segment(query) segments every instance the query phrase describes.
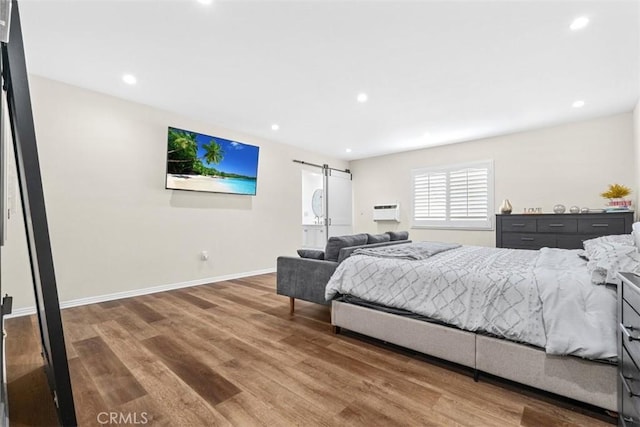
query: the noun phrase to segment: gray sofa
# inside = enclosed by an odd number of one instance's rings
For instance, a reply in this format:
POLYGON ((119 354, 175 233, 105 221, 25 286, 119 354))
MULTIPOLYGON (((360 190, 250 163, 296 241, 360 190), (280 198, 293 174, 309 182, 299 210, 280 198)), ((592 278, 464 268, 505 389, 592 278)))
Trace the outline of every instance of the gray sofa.
POLYGON ((281 256, 277 258, 277 294, 288 296, 290 300, 290 313, 293 314, 295 305, 295 299, 299 299, 320 304, 328 305, 331 301, 326 301, 324 297, 326 284, 340 263, 347 258, 357 249, 365 247, 369 248, 407 243, 411 242, 408 238, 408 232, 388 232, 380 235, 362 234, 329 237, 325 251, 305 250, 298 250, 299 257, 281 256))

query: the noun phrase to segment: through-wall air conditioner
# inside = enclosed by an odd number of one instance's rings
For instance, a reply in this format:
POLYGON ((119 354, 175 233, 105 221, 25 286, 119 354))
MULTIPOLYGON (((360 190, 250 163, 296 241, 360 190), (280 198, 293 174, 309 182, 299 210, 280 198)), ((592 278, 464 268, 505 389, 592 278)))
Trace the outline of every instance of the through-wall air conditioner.
POLYGON ((393 221, 400 222, 399 209, 399 203, 393 203, 391 204, 378 204, 374 205, 373 210, 373 221, 393 221))

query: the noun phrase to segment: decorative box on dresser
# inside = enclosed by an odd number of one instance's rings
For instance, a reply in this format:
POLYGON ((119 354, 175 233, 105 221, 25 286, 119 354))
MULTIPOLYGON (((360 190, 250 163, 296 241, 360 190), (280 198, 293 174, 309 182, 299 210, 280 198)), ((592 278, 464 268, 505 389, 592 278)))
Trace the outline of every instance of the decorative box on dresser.
POLYGON ((569 249, 582 249, 582 241, 605 235, 622 234, 631 233, 634 211, 611 213, 554 214, 496 214, 496 247, 520 249, 539 249, 543 247, 549 247, 569 249))
POLYGON ((618 273, 623 283, 618 288, 618 399, 619 425, 624 426, 640 426, 640 313, 640 278, 631 273, 618 273))

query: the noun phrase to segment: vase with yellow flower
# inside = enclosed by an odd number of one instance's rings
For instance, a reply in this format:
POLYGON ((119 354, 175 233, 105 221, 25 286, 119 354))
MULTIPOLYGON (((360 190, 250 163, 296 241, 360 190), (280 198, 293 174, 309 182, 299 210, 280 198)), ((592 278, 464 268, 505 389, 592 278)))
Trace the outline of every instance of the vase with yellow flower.
POLYGON ((605 192, 601 193, 601 196, 609 200, 608 205, 608 209, 623 210, 630 209, 632 203, 631 200, 626 198, 627 196, 631 194, 631 189, 625 185, 617 184, 611 184, 605 192))

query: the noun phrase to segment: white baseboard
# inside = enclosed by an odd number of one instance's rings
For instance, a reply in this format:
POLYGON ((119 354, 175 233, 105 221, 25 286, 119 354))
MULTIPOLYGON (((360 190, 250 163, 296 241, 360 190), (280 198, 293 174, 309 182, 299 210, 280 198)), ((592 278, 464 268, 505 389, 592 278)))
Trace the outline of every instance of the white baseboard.
MULTIPOLYGON (((177 289, 236 279, 264 274, 273 273, 277 270, 274 267, 267 269, 254 271, 200 279, 184 282, 163 285, 109 294, 64 301, 60 303, 61 309, 115 300, 177 289)), ((5 316, 5 318, 11 318, 35 314, 36 310, 35 306, 20 308, 13 310, 11 314, 5 316)))

